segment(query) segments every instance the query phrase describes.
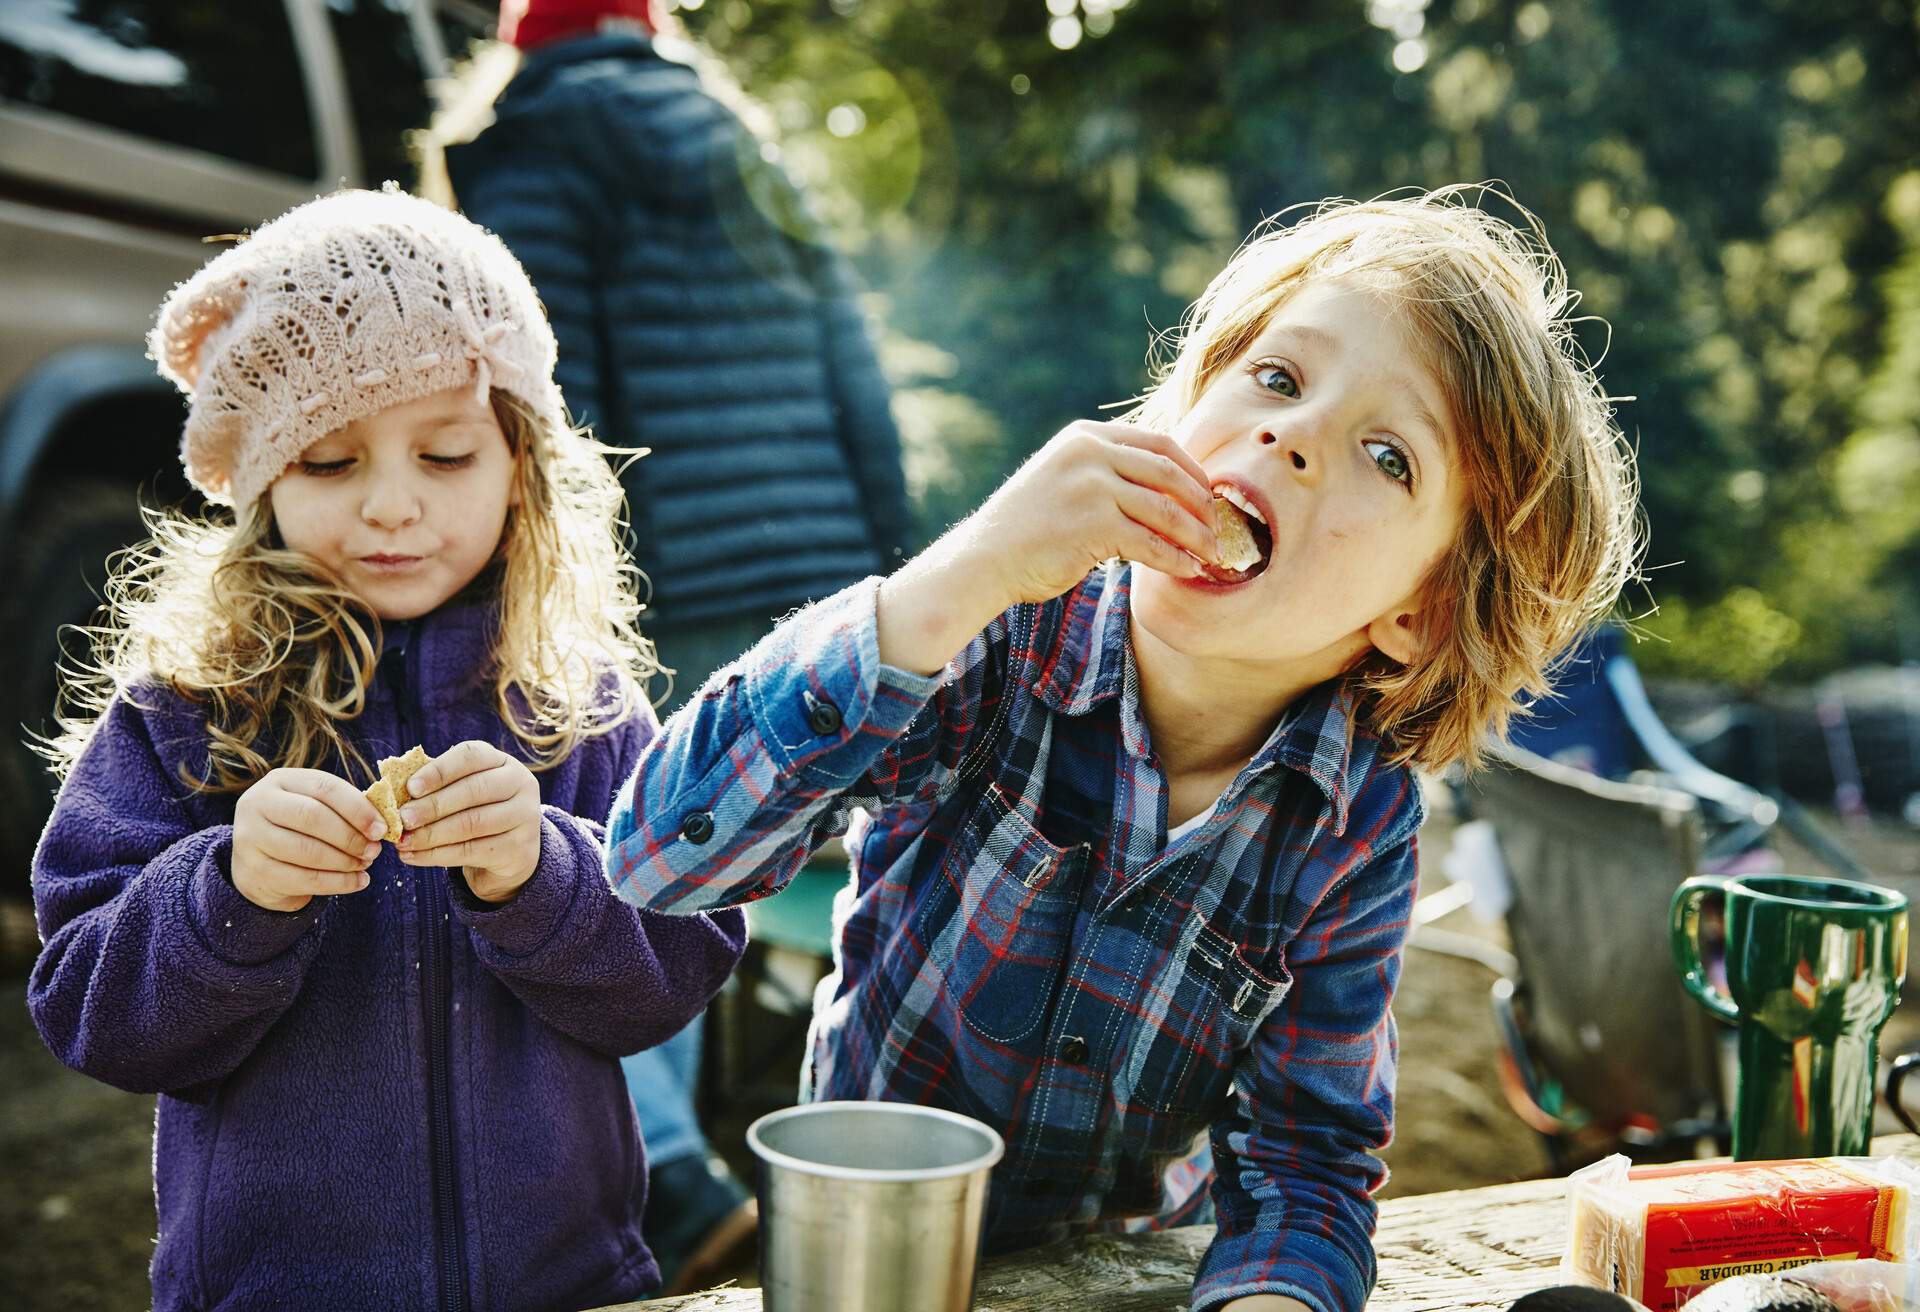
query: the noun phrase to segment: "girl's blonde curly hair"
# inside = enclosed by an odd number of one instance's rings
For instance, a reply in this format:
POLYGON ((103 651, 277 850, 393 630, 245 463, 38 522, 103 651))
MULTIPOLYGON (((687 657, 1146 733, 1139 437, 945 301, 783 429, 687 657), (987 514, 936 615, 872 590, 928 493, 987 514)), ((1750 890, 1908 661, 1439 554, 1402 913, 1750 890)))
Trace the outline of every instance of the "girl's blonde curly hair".
POLYGON ((1446 396, 1468 508, 1460 536, 1425 581, 1434 604, 1422 608, 1424 657, 1404 667, 1375 652, 1355 673, 1366 693, 1370 725, 1390 741, 1395 758, 1431 768, 1478 762, 1528 696, 1547 695, 1554 663, 1583 631, 1608 614, 1637 567, 1641 537, 1633 456, 1595 372, 1573 335, 1575 295, 1535 216, 1493 188, 1457 185, 1409 197, 1327 202, 1290 226, 1277 218, 1251 236, 1191 309, 1153 386, 1126 418, 1169 432, 1223 370, 1247 351, 1286 299, 1314 280, 1351 279, 1396 299, 1446 396), (1479 209, 1491 192, 1518 213, 1518 226, 1479 209))
MULTIPOLYGON (((234 517, 149 511, 150 538, 114 561, 103 622, 86 630, 94 657, 63 669, 58 732, 40 746, 59 778, 69 773, 112 700, 158 683, 207 708, 209 753, 206 776, 184 781, 200 793, 239 793, 275 767, 345 768, 371 780, 368 764, 341 733, 341 725, 362 713, 383 642, 380 619, 317 559, 275 545, 269 495, 234 517)), ((579 432, 555 430, 520 399, 496 388, 489 397, 512 454, 518 505, 511 509, 496 558, 466 590, 498 607, 489 676, 495 708, 540 770, 560 763, 585 739, 607 733, 641 709, 644 682, 661 669, 639 627, 638 572, 621 547, 623 491, 607 456, 621 453, 579 432)))

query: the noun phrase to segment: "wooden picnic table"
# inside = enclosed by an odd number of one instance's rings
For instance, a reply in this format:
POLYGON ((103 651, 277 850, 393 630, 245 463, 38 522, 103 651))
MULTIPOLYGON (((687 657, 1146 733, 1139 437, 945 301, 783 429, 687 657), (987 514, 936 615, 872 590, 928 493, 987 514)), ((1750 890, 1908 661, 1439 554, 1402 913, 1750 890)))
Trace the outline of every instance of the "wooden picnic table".
MULTIPOLYGON (((1369 1312, 1504 1312, 1520 1295, 1564 1282, 1556 1268, 1567 1237, 1566 1181, 1550 1179, 1392 1199, 1383 1203, 1375 1242, 1379 1273, 1369 1312)), ((1067 1312, 1090 1308, 1105 1312, 1184 1312, 1194 1270, 1212 1235, 1212 1227, 1195 1226, 1142 1235, 1094 1235, 992 1259, 982 1265, 976 1291, 975 1312, 1067 1312)), ((601 1312, 762 1312, 758 1289, 725 1289, 625 1305, 601 1312)), ((1920 1141, 1904 1133, 1875 1140, 1873 1153, 1920 1159, 1920 1141)))

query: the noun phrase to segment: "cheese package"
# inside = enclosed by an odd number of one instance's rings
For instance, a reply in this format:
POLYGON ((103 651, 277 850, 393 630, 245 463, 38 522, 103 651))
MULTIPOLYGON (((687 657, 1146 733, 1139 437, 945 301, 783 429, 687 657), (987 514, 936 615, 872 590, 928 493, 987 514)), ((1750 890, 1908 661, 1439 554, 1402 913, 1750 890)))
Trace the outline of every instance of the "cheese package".
POLYGON ((1571 1176, 1569 1243, 1561 1264, 1572 1280, 1632 1297, 1657 1312, 1670 1312, 1713 1283, 1734 1276, 1775 1273, 1818 1262, 1857 1259, 1903 1261, 1916 1251, 1909 1204, 1920 1170, 1898 1159, 1833 1158, 1735 1163, 1685 1163, 1634 1168, 1624 1155, 1614 1155, 1571 1176))

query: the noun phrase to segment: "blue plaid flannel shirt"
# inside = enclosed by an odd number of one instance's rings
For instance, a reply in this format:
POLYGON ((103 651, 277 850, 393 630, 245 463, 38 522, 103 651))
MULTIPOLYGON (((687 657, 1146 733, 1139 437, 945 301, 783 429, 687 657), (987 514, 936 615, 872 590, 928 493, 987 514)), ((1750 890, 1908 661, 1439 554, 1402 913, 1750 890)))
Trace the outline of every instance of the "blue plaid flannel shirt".
POLYGON ((1291 1295, 1320 1312, 1359 1312, 1374 1281, 1372 1193, 1386 1176, 1373 1151, 1390 1139, 1397 1042, 1389 1007, 1410 922, 1423 803, 1410 771, 1383 761, 1381 741, 1355 720, 1355 695, 1339 680, 1303 696, 1197 830, 1167 843, 1167 788, 1142 719, 1128 633, 1128 567, 1111 565, 1056 602, 1007 611, 933 679, 885 667, 878 660, 873 579, 799 613, 707 685, 646 749, 609 822, 608 877, 620 896, 654 910, 698 912, 774 893, 830 835, 846 831, 855 874, 836 904, 836 967, 817 995, 805 1097, 897 1100, 952 1108, 998 1128, 1008 1144, 988 1201, 988 1244, 1003 1248, 1099 1229, 1217 1220, 1217 1233, 1195 1277, 1194 1312, 1258 1291, 1291 1295))

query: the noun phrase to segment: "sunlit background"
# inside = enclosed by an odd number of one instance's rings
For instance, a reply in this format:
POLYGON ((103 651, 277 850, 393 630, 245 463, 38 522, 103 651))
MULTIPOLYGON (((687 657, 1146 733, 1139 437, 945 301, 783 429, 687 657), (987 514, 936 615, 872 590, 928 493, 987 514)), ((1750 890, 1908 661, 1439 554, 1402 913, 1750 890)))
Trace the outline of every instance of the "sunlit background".
POLYGON ((678 16, 760 105, 755 120, 872 284, 929 532, 959 515, 1060 424, 1137 392, 1149 347, 1256 222, 1304 201, 1495 179, 1543 219, 1593 317, 1581 332, 1640 447, 1652 533, 1647 587, 1631 600, 1647 637, 1635 651, 1646 669, 1743 684, 1813 677, 1852 662, 1920 659, 1915 583, 1920 521, 1920 193, 1916 7, 1910 3, 1641 3, 1378 0, 995 0, 952 6, 912 0, 680 0, 678 16))
MULTIPOLYGON (((960 517, 1064 423, 1126 402, 1149 382, 1149 351, 1255 225, 1322 198, 1491 181, 1539 216, 1582 295, 1580 333, 1639 448, 1651 538, 1631 649, 1671 725, 1723 770, 1835 811, 1876 879, 1920 881, 1920 0, 965 0, 678 0, 663 49, 696 65, 755 130, 734 159, 750 201, 796 232, 822 230, 857 266, 890 377, 923 539, 960 517)), ((0 0, 0 561, 0 725, 46 724, 59 625, 90 615, 106 554, 142 533, 136 500, 179 500, 180 399, 144 359, 142 339, 162 295, 206 259, 205 236, 236 233, 341 182, 413 184, 422 124, 464 102, 480 117, 512 70, 512 52, 474 39, 494 22, 490 0, 0 0)), ((26 1022, 23 979, 38 947, 24 879, 52 782, 20 741, 0 742, 0 989, 0 1181, 0 1306, 141 1306, 152 1249, 151 1103, 61 1070, 26 1022)), ((1415 951, 1400 991, 1402 1113, 1391 1189, 1415 1192, 1508 1179, 1543 1169, 1534 1135, 1502 1105, 1487 1017, 1485 965, 1415 951)), ((1445 818, 1421 838, 1430 871, 1444 868, 1445 818)))

